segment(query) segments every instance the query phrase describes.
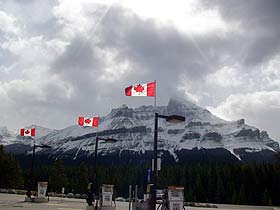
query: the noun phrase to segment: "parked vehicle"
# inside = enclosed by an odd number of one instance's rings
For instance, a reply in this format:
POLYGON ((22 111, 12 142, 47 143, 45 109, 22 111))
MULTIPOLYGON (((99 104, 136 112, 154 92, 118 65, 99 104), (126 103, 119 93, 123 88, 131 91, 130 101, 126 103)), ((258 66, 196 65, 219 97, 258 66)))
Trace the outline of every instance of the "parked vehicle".
POLYGON ((87 195, 86 194, 82 194, 81 197, 82 199, 86 199, 87 197, 87 195))
POLYGON ((8 190, 6 189, 0 189, 0 193, 8 193, 8 190))
POLYGON ((74 197, 78 199, 82 198, 81 197, 81 194, 75 194, 75 196, 74 197))
POLYGON ((13 189, 8 189, 8 193, 11 194, 15 194, 17 192, 13 189))
POLYGON ((67 196, 69 198, 74 198, 74 194, 72 193, 68 193, 67 196))
POLYGON ((114 200, 116 201, 125 202, 126 201, 125 198, 121 197, 118 197, 114 200))

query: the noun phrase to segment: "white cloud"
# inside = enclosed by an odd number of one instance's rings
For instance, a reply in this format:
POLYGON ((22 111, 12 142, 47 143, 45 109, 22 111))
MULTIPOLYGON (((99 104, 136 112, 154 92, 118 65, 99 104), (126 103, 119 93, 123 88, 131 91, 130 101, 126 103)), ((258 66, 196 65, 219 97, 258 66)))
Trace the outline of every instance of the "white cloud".
POLYGON ((53 15, 60 20, 59 21, 62 28, 61 34, 64 38, 69 39, 73 38, 78 35, 81 35, 89 39, 93 39, 97 37, 95 33, 98 26, 107 13, 114 2, 115 1, 111 1, 83 0, 77 1, 59 0, 58 5, 53 8, 53 15))
POLYGON ((85 16, 84 11, 82 6, 82 2, 78 1, 70 1, 60 0, 58 5, 54 7, 53 12, 54 16, 58 18, 59 20, 60 25, 63 27, 62 34, 69 38, 73 37, 78 33, 85 33, 89 30, 90 24, 88 20, 85 16))
POLYGON ((262 79, 263 84, 262 85, 263 87, 271 89, 275 89, 280 88, 280 56, 278 55, 271 59, 266 63, 262 64, 261 67, 260 72, 263 78, 262 79))
POLYGON ((0 10, 0 32, 2 31, 7 33, 12 32, 10 33, 18 34, 20 32, 20 28, 18 27, 16 23, 17 23, 17 22, 16 18, 10 15, 9 15, 3 11, 0 10))
POLYGON ((0 110, 6 110, 1 115, 0 124, 5 125, 14 129, 21 126, 35 123, 54 128, 60 126, 61 121, 56 117, 58 116, 67 119, 67 112, 61 112, 62 107, 59 105, 64 101, 68 101, 72 98, 73 90, 71 86, 54 75, 53 75, 41 80, 14 80, 7 82, 0 82, 0 110))
MULTIPOLYGON (((15 64, 12 65, 7 67, 3 65, 0 65, 0 73, 3 74, 1 73, 5 74, 9 74, 9 71, 10 73, 15 66, 15 64)), ((1 80, 1 76, 0 78, 1 80)))
POLYGON ((107 14, 112 6, 120 6, 130 10, 142 19, 146 20, 150 19, 161 25, 168 25, 174 27, 174 26, 179 30, 188 34, 205 34, 214 32, 222 36, 226 33, 239 30, 239 26, 232 21, 230 26, 222 18, 217 8, 206 9, 202 7, 200 1, 194 0, 185 1, 183 0, 177 0, 175 4, 173 1, 168 1, 152 0, 154 1, 144 0, 140 1, 136 0, 109 0, 105 1, 97 0, 83 0, 77 1, 59 0, 58 5, 54 7, 53 12, 54 16, 58 18, 62 27, 62 31, 61 35, 68 39, 78 34, 82 34, 89 38, 93 38, 98 27, 102 20, 107 14))
POLYGON ((244 82, 245 77, 244 73, 239 72, 238 69, 240 67, 234 66, 223 66, 222 69, 219 70, 213 73, 208 75, 206 78, 206 82, 210 84, 211 85, 217 85, 224 88, 225 87, 231 88, 232 87, 236 87, 241 85, 244 84, 245 80, 244 82))
POLYGON ((234 28, 233 26, 229 27, 224 21, 220 15, 218 9, 207 9, 201 7, 200 2, 201 1, 193 0, 184 1, 186 0, 169 1, 153 0, 154 1, 146 0, 139 1, 137 0, 124 0, 120 1, 123 6, 130 9, 138 15, 143 18, 148 19, 153 19, 157 21, 162 24, 170 24, 175 25, 178 29, 183 31, 187 33, 203 34, 215 31, 225 32, 234 28))
POLYGON ((1 86, 6 93, 6 94, 11 100, 16 101, 25 101, 37 99, 37 100, 42 98, 42 94, 40 90, 35 86, 34 85, 31 81, 27 80, 13 80, 9 82, 3 82, 1 86))
POLYGON ((280 107, 280 91, 263 91, 254 93, 240 94, 230 95, 226 100, 216 107, 208 107, 211 112, 222 118, 230 120, 236 120, 242 118, 246 119, 247 124, 251 124, 268 131, 275 138, 279 139, 280 133, 279 129, 280 107))
POLYGON ((37 37, 26 38, 22 38, 10 40, 5 42, 0 45, 4 50, 8 50, 12 53, 20 58, 21 62, 27 65, 34 65, 39 64, 40 66, 43 65, 49 64, 51 61, 64 52, 64 50, 68 43, 60 40, 58 39, 47 40, 42 36, 35 36, 37 37))
POLYGON ((113 50, 109 51, 99 49, 100 59, 101 59, 105 60, 104 64, 105 64, 104 70, 103 71, 97 79, 97 81, 104 82, 112 82, 119 81, 125 74, 129 74, 132 70, 131 68, 132 64, 130 64, 129 60, 122 61, 118 61, 117 56, 118 56, 118 52, 113 50))

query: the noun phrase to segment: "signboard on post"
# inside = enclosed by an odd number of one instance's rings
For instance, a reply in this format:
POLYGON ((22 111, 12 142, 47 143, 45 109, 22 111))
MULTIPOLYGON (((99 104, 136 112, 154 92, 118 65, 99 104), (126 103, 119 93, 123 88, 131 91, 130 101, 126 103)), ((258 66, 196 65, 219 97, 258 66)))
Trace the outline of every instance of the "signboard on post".
POLYGON ((45 198, 46 196, 47 189, 48 183, 49 182, 38 182, 38 198, 45 198))
MULTIPOLYGON (((157 171, 160 171, 161 169, 161 159, 159 156, 157 159, 157 171)), ((154 159, 152 159, 152 171, 154 171, 154 159)))

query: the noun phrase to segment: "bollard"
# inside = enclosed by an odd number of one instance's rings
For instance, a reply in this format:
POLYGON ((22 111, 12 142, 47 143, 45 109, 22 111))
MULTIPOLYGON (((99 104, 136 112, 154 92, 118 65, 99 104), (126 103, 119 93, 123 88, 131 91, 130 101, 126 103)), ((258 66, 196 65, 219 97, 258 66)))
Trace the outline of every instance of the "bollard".
POLYGON ((132 196, 132 185, 129 185, 129 210, 131 210, 131 202, 132 198, 131 200, 132 196))

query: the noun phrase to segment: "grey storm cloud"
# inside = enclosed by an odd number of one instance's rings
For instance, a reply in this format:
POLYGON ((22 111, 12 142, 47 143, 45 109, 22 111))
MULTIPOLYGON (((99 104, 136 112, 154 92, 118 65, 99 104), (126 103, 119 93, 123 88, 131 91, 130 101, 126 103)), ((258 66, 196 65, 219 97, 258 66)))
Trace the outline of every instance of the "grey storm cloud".
POLYGON ((97 70, 101 68, 102 62, 98 58, 90 41, 82 37, 75 37, 71 42, 66 48, 65 53, 58 57, 53 64, 52 69, 53 73, 62 74, 65 72, 65 76, 70 75, 74 77, 72 78, 77 78, 77 76, 81 75, 85 75, 82 73, 86 73, 91 70, 97 70))
POLYGON ((204 62, 194 44, 190 38, 182 34, 173 27, 171 26, 158 26, 153 20, 143 20, 135 15, 126 15, 122 9, 116 7, 111 9, 110 13, 104 19, 102 23, 102 47, 110 49, 118 49, 120 59, 130 59, 135 64, 137 64, 139 69, 135 70, 133 74, 136 78, 138 77, 137 72, 145 71, 147 74, 145 80, 148 76, 152 78, 161 77, 162 81, 178 80, 178 73, 183 72, 194 78, 200 78, 209 68, 204 62))
POLYGON ((52 36, 59 28, 58 19, 52 15, 52 11, 53 7, 57 5, 57 1, 41 0, 2 0, 0 3, 0 8, 3 8, 9 14, 13 14, 17 19, 18 24, 24 25, 25 29, 29 34, 36 35, 43 35, 52 36))
POLYGON ((55 60, 51 66, 51 72, 57 75, 60 79, 68 84, 73 90, 73 94, 70 99, 62 100, 63 106, 60 107, 66 106, 67 108, 63 108, 66 112, 68 108, 73 114, 73 111, 78 110, 89 113, 92 111, 92 106, 97 107, 97 99, 99 94, 102 93, 102 84, 98 83, 97 79, 102 72, 106 64, 100 59, 98 57, 96 50, 97 48, 93 46, 91 42, 85 38, 80 36, 81 37, 75 37, 71 42, 66 48, 64 53, 55 60))
MULTIPOLYGON (((279 40, 280 34, 280 18, 279 14, 280 8, 280 0, 249 0, 245 1, 239 0, 203 0, 205 8, 219 8, 219 10, 224 19, 232 23, 238 22, 242 28, 244 32, 244 34, 241 38, 240 42, 243 42, 248 45, 246 50, 245 58, 243 58, 243 63, 246 65, 257 65, 265 61, 271 57, 279 53, 280 49, 280 44, 279 40)), ((242 49, 242 46, 239 48, 242 49)))
POLYGON ((152 79, 157 79, 163 85, 158 87, 160 89, 162 88, 168 97, 177 92, 176 87, 183 75, 190 80, 197 80, 202 82, 204 77, 218 68, 218 60, 219 54, 210 54, 210 50, 217 49, 222 51, 226 50, 226 45, 231 45, 230 41, 212 34, 206 37, 196 37, 195 40, 191 37, 181 33, 175 27, 169 26, 160 26, 152 20, 144 20, 133 14, 128 15, 120 7, 113 7, 102 22, 100 34, 101 38, 100 46, 105 49, 112 50, 117 50, 119 60, 124 60, 128 59, 133 65, 131 66, 132 70, 131 74, 127 76, 127 81, 148 81, 152 79), (199 45, 199 50, 196 45, 199 45), (209 39, 212 41, 210 44, 209 39))
MULTIPOLYGON (((162 93, 159 102, 166 103, 170 97, 178 93, 177 87, 182 76, 186 77, 190 80, 197 80, 202 82, 204 77, 208 74, 216 70, 218 63, 217 55, 209 55, 214 45, 209 45, 206 38, 199 38, 194 41, 192 38, 182 34, 172 26, 158 26, 154 20, 143 20, 133 13, 117 6, 113 6, 100 24, 96 33, 91 35, 98 39, 87 39, 83 37, 75 37, 67 47, 64 53, 56 59, 52 66, 52 71, 65 81, 72 84, 77 94, 74 97, 73 106, 77 107, 75 101, 94 100, 103 93, 104 85, 107 90, 103 96, 109 100, 111 105, 114 102, 118 104, 127 103, 135 105, 140 102, 131 102, 132 99, 122 98, 125 86, 141 82, 149 82, 156 79, 158 82, 158 94, 162 93), (116 52, 115 62, 119 63, 123 63, 128 60, 130 71, 114 82, 106 85, 98 80, 98 76, 103 72, 106 67, 106 62, 100 59, 98 54, 101 50, 116 52), (199 44, 207 56, 206 60, 197 48, 195 44, 199 44), (96 96, 88 99, 88 95, 96 96)), ((228 40, 223 40, 218 36, 212 35, 208 38, 218 45, 226 44, 230 44, 228 40)), ((222 50, 222 46, 217 46, 222 50)))

